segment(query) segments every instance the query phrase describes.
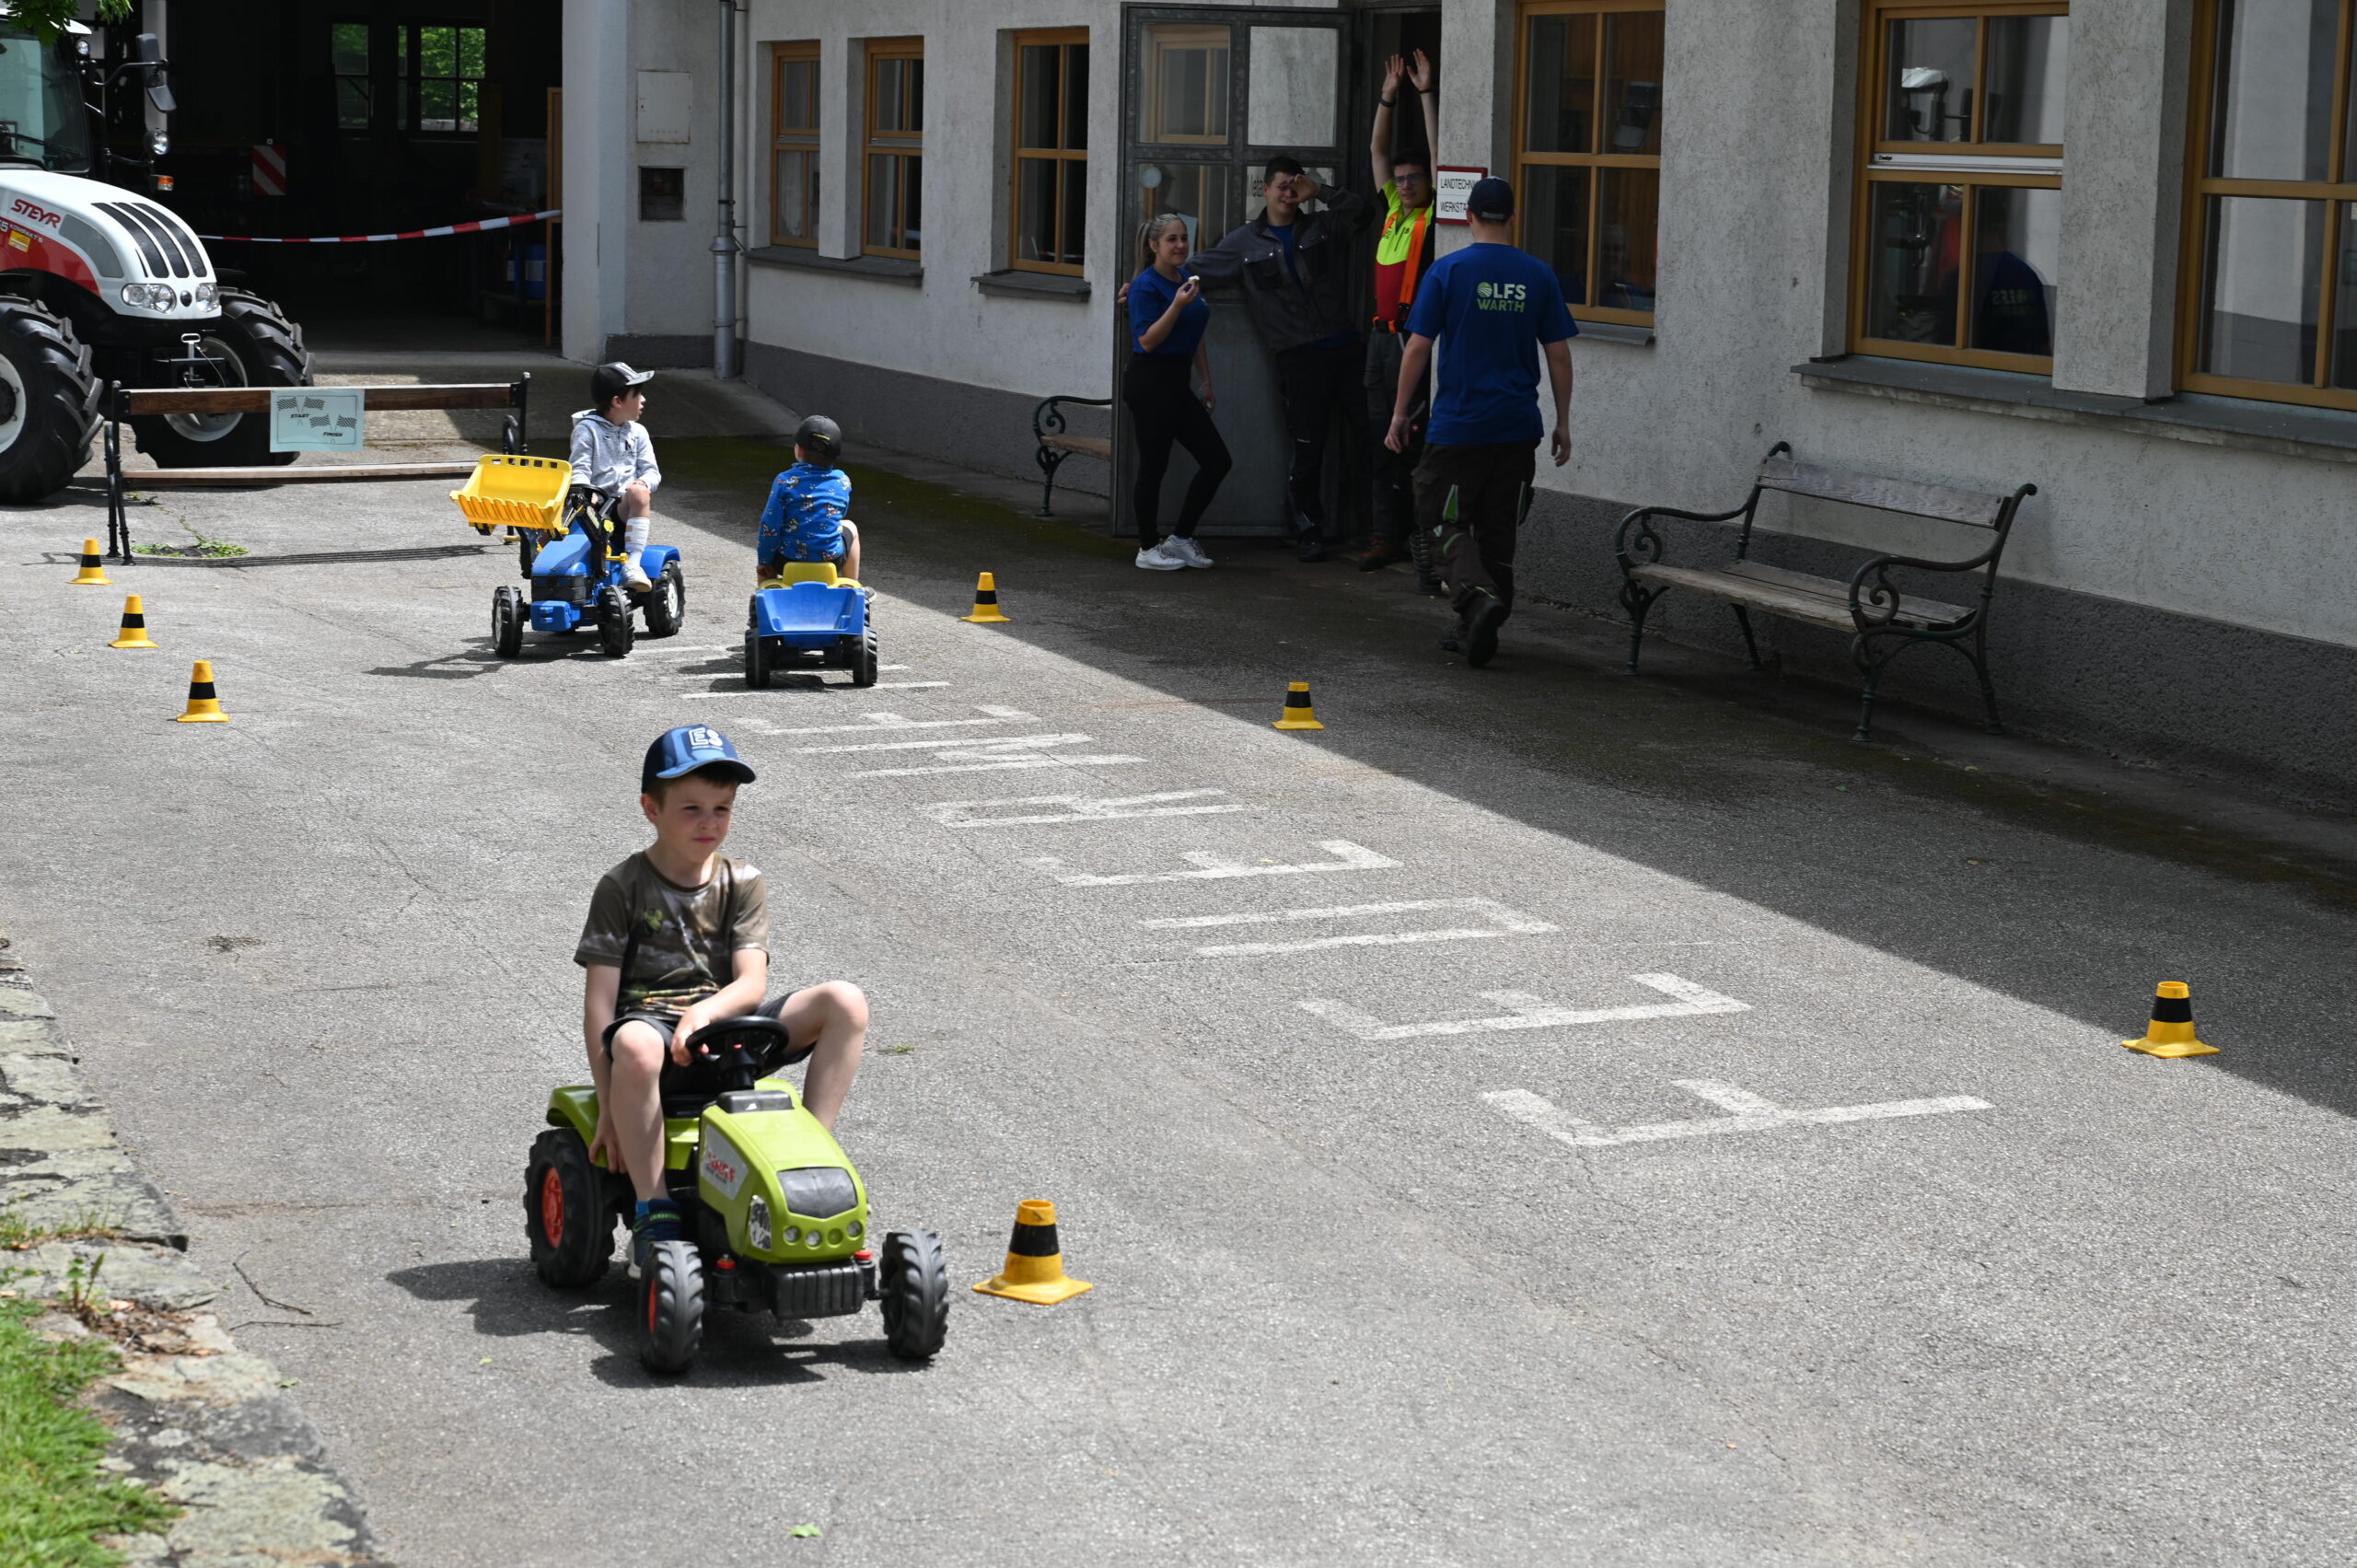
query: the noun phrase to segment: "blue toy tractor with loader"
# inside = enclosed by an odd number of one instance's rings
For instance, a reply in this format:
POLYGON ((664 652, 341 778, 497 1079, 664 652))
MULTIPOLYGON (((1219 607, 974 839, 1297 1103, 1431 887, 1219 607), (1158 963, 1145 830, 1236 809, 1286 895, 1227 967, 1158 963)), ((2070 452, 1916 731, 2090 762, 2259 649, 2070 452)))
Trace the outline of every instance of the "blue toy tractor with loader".
POLYGON ((633 592, 625 581, 621 543, 623 524, 612 515, 615 498, 598 490, 571 485, 568 461, 519 455, 490 454, 479 459, 475 475, 451 496, 478 534, 505 525, 518 542, 518 566, 529 585, 529 596, 511 584, 495 588, 492 612, 493 649, 503 659, 520 655, 525 629, 566 635, 594 624, 603 652, 617 659, 628 656, 635 641, 635 615, 643 610, 649 636, 675 635, 684 621, 686 589, 678 550, 668 545, 650 545, 640 552, 640 565, 652 586, 633 592))
POLYGON ((869 591, 853 579, 839 577, 833 564, 823 563, 785 563, 779 575, 763 582, 750 599, 745 645, 745 672, 749 688, 767 689, 776 674, 802 667, 848 668, 853 687, 872 687, 877 679, 878 644, 869 591))

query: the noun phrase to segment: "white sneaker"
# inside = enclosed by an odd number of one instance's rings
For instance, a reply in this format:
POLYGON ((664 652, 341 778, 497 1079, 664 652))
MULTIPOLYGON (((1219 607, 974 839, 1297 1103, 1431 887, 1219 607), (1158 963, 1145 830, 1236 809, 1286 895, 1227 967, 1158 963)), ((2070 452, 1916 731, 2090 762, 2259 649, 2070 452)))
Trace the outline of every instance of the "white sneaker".
POLYGON ((1158 545, 1140 550, 1135 559, 1135 564, 1142 569, 1155 571, 1173 571, 1184 569, 1189 563, 1184 556, 1172 549, 1175 540, 1166 540, 1158 545))
POLYGON ((652 582, 644 571, 637 554, 633 552, 625 556, 622 564, 622 575, 625 586, 632 590, 642 591, 651 589, 652 582))
POLYGON ((1188 567, 1204 569, 1213 566, 1214 563, 1191 538, 1182 538, 1174 535, 1164 541, 1163 547, 1167 552, 1178 555, 1188 567))

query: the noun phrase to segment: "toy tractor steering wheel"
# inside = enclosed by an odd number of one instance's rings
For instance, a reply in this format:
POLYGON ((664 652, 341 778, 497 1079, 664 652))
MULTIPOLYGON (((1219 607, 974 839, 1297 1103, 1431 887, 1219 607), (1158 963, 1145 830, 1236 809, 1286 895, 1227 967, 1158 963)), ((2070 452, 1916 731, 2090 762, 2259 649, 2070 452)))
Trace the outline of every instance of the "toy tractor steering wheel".
POLYGON ((760 1076, 791 1058, 792 1047, 789 1032, 782 1022, 756 1014, 717 1020, 700 1028, 685 1041, 691 1065, 705 1065, 716 1070, 732 1089, 749 1089, 760 1076))

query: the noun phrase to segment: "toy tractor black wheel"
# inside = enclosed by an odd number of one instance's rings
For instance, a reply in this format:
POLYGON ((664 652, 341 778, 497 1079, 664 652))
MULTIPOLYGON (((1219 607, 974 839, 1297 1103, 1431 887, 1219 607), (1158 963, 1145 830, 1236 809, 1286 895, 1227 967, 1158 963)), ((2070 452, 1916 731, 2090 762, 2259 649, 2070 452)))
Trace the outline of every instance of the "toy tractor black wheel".
POLYGON ((639 1285, 637 1307, 641 1361, 651 1372, 675 1374, 688 1370, 701 1346, 705 1302, 704 1280, 701 1257, 692 1242, 679 1240, 655 1243, 639 1285))
POLYGON ((63 488, 85 460, 97 425, 99 386, 93 374, 91 350, 76 339, 69 320, 28 299, 0 298, 0 504, 19 505, 41 500, 63 488))
POLYGON ((492 615, 493 651, 501 658, 513 658, 520 655, 526 614, 519 591, 511 585, 504 585, 494 590, 492 615))
POLYGON ((912 1361, 927 1361, 941 1350, 946 1335, 950 1290, 941 1238, 932 1231, 888 1232, 880 1257, 877 1279, 888 1347, 897 1358, 912 1361))
POLYGON ((761 690, 770 688, 774 673, 768 646, 764 639, 755 632, 749 631, 746 634, 745 656, 745 670, 749 688, 761 690))
POLYGON ((617 658, 627 657, 634 643, 634 625, 631 604, 620 587, 608 587, 598 593, 596 602, 598 630, 602 649, 608 656, 617 658))
POLYGON ((683 625, 686 604, 686 592, 683 575, 677 560, 666 563, 646 599, 645 610, 646 629, 650 636, 660 638, 676 634, 683 625))
POLYGON ((578 1133, 569 1127, 545 1131, 534 1143, 527 1174, 524 1204, 533 1264, 544 1282, 560 1288, 577 1289, 590 1285, 608 1272, 617 1214, 601 1198, 602 1179, 578 1133))
POLYGON ((873 687, 877 680, 879 649, 877 631, 872 623, 865 628, 858 644, 853 651, 852 667, 852 685, 860 688, 873 687))

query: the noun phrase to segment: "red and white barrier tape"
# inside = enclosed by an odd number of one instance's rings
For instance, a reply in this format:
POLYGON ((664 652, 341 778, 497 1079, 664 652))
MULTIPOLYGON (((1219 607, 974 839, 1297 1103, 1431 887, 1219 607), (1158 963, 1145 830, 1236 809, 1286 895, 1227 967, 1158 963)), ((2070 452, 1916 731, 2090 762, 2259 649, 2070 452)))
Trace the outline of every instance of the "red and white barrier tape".
POLYGON ((211 242, 240 242, 268 244, 337 244, 378 242, 443 237, 494 230, 561 217, 561 208, 528 215, 401 232, 348 236, 294 238, 245 236, 200 236, 196 238, 211 242))

